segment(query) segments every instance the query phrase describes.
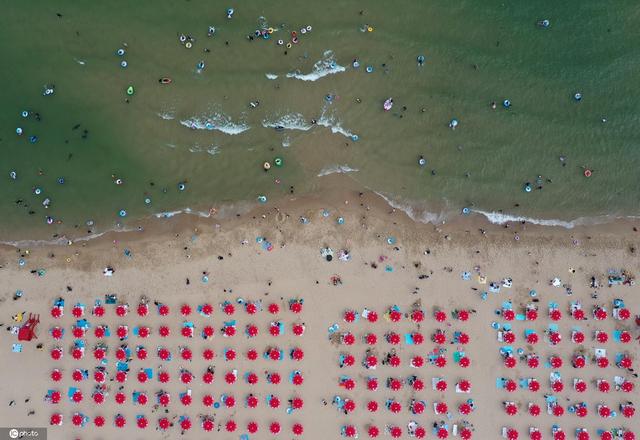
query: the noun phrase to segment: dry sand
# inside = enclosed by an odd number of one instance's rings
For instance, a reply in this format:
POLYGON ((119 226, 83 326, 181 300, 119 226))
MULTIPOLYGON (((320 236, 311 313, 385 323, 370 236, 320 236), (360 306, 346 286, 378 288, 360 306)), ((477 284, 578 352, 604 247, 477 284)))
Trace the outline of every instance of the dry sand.
MULTIPOLYGON (((600 376, 612 381, 615 374, 631 375, 612 365, 603 371, 590 364, 578 372, 567 362, 577 346, 569 341, 570 330, 578 324, 586 334, 585 350, 593 352, 592 330, 630 329, 634 340, 624 348, 610 340, 606 345, 609 357, 626 347, 638 365, 638 329, 632 319, 623 323, 610 318, 597 325, 592 319, 580 324, 566 317, 569 301, 581 300, 588 312, 594 304, 606 304, 610 312, 613 298, 623 298, 634 316, 640 312, 637 286, 602 287, 594 300, 589 283, 592 274, 604 282, 607 269, 614 268, 638 272, 638 255, 629 251, 639 239, 631 224, 562 230, 515 225, 509 228, 479 224, 478 219, 465 219, 452 225, 416 225, 400 212, 393 212, 374 195, 340 192, 326 199, 294 200, 280 205, 280 209, 265 208, 226 222, 186 218, 148 225, 144 233, 112 234, 88 243, 78 243, 65 247, 18 249, 7 248, 2 255, 0 274, 2 282, 0 365, 3 379, 0 385, 0 426, 48 426, 50 415, 57 410, 66 417, 63 427, 49 427, 49 439, 106 439, 125 434, 128 438, 181 438, 178 426, 164 433, 154 430, 159 413, 152 413, 152 402, 142 409, 130 404, 131 390, 144 388, 153 393, 162 387, 155 379, 142 387, 134 377, 141 366, 156 368, 161 364, 153 350, 159 339, 148 340, 149 361, 132 361, 125 406, 112 401, 118 385, 110 381, 111 394, 100 408, 89 402, 93 379, 80 383, 86 400, 79 406, 65 398, 72 368, 79 366, 93 370, 95 363, 89 350, 83 361, 75 362, 68 353, 57 364, 48 353, 54 342, 47 332, 55 323, 48 313, 54 299, 63 296, 67 306, 61 324, 68 328, 62 345, 70 347, 71 306, 79 301, 89 305, 109 292, 134 307, 126 319, 118 318, 111 308, 103 319, 90 317, 92 324, 108 323, 113 331, 124 320, 132 327, 143 319, 134 315, 140 295, 168 304, 173 312, 161 320, 153 309, 146 320, 155 332, 161 321, 171 327, 173 336, 165 344, 173 350, 174 360, 163 364, 174 378, 164 388, 173 394, 168 416, 190 415, 195 426, 182 438, 206 438, 197 416, 214 413, 217 425, 233 417, 241 429, 233 433, 214 433, 220 438, 238 439, 248 420, 256 420, 262 428, 254 438, 267 438, 267 423, 278 419, 284 428, 278 438, 293 438, 290 429, 295 421, 304 424, 304 439, 340 438, 340 427, 349 421, 357 427, 361 438, 366 438, 365 425, 397 423, 404 429, 411 418, 427 428, 427 438, 434 438, 430 425, 443 417, 433 415, 433 401, 444 400, 453 413, 449 425, 463 421, 454 408, 465 399, 473 397, 477 410, 463 419, 473 425, 476 439, 498 439, 501 425, 517 427, 524 439, 529 425, 538 426, 546 439, 555 421, 573 438, 575 427, 586 426, 595 439, 596 429, 624 426, 638 430, 638 423, 620 417, 606 420, 595 416, 595 405, 603 400, 615 410, 621 401, 632 400, 638 406, 638 394, 588 392, 580 396, 570 388, 573 377, 581 377, 590 383, 600 376), (542 359, 553 352, 562 354, 565 391, 557 395, 561 404, 589 401, 590 416, 583 420, 568 414, 559 419, 547 415, 507 417, 502 410, 502 400, 514 400, 524 409, 529 400, 544 406, 543 394, 549 393, 549 368, 530 369, 520 364, 513 370, 503 369, 495 332, 490 325, 501 302, 511 299, 516 309, 529 300, 530 289, 537 289, 541 318, 527 327, 543 332, 549 322, 546 316, 548 301, 557 302, 565 316, 559 324, 564 341, 554 349, 542 340, 535 349, 542 359), (196 337, 187 341, 178 334, 183 320, 177 310, 183 302, 195 307, 206 301, 216 306, 212 321, 217 329, 225 318, 217 304, 238 298, 285 304, 289 298, 304 298, 304 310, 300 317, 285 311, 280 315, 287 325, 287 334, 274 339, 266 330, 273 317, 264 311, 252 317, 237 311, 238 335, 224 339, 218 331, 210 344, 198 336, 205 319, 195 314, 196 337), (418 328, 405 319, 397 325, 381 319, 373 325, 362 320, 350 325, 341 320, 344 309, 375 309, 380 315, 395 303, 405 312, 418 299, 430 316, 419 328, 427 340, 420 346, 398 346, 403 363, 400 368, 381 366, 370 372, 359 366, 365 349, 360 337, 369 330, 377 333, 379 355, 391 347, 381 339, 387 329, 403 333, 418 328), (450 360, 454 346, 448 345, 449 366, 441 370, 429 365, 416 370, 407 365, 413 354, 425 354, 435 346, 428 338, 436 328, 465 330, 472 338, 465 350, 473 365, 465 371, 450 360), (260 351, 276 341, 281 348, 299 346, 306 352, 303 362, 248 362, 242 354, 234 363, 221 360, 222 348, 232 345, 241 354, 252 346, 260 351), (39 341, 24 344, 23 353, 11 353, 11 346, 17 339, 4 328, 13 324, 10 317, 21 311, 40 313, 39 341), (537 377, 543 386, 537 394, 522 389, 511 395, 495 389, 495 379, 499 377, 537 377), (405 378, 415 373, 428 384, 423 392, 413 394, 408 386, 398 393, 385 389, 384 380, 390 376, 405 378), (187 388, 176 380, 181 365, 195 373, 194 404, 185 408, 177 401, 177 393, 187 388), (265 383, 263 373, 270 365, 286 378, 292 369, 301 369, 306 382, 299 388, 285 381, 276 388, 265 383), (234 409, 205 410, 200 401, 205 392, 216 396, 231 391, 238 402, 234 409), (62 402, 58 405, 43 403, 43 396, 53 385, 48 374, 58 364, 63 369, 62 402), (208 364, 200 355, 205 343, 216 348, 216 379, 213 385, 204 386, 199 378, 208 364), (337 347, 328 340, 328 327, 335 322, 356 334, 357 345, 337 347), (432 310, 476 309, 467 323, 448 320, 449 325, 436 323, 431 316, 432 310), (514 285, 481 301, 480 292, 488 287, 477 282, 476 270, 495 282, 511 276, 514 285), (221 376, 230 368, 257 372, 261 383, 252 387, 242 381, 228 387, 221 376), (104 415, 107 422, 104 428, 74 428, 70 420, 76 406, 89 416, 104 415), (321 402, 337 395, 354 399, 359 407, 348 416, 321 402), (320 248, 349 249, 352 260, 327 262, 320 255, 320 248), (428 402, 426 413, 411 417, 405 406, 414 395, 428 402), (186 342, 194 349, 194 362, 177 360, 176 348, 186 342), (295 395, 305 399, 304 409, 286 415, 286 400, 295 395), (394 396, 403 404, 403 411, 396 416, 382 407, 385 399, 394 396), (340 370, 337 358, 342 351, 355 354, 357 365, 340 370), (453 384, 464 377, 474 384, 471 395, 454 393, 453 384), (353 392, 337 387, 340 374, 350 374, 358 384, 353 392), (450 384, 445 394, 431 390, 431 377, 444 376, 450 384), (245 409, 242 399, 250 390, 260 398, 259 409, 245 409), (284 403, 277 411, 266 407, 264 398, 272 390, 284 403), (556 275, 572 286, 573 296, 548 284, 556 275), (381 387, 375 392, 366 391, 363 376, 377 375, 381 387), (247 322, 257 323, 261 335, 250 340, 242 333, 247 322), (298 319, 307 325, 303 337, 292 336, 289 325, 298 319), (144 432, 135 426, 135 414, 145 413, 151 424, 144 432), (113 427, 113 416, 119 412, 126 416, 128 424, 123 430, 113 427), (367 413, 364 403, 374 398, 381 406, 376 414, 367 413), (264 236, 273 243, 273 251, 262 250, 255 237, 264 236), (104 277, 101 270, 109 264, 116 270, 112 277, 104 277), (333 210, 329 219, 320 215, 323 206, 333 210), (462 271, 472 272, 471 282, 460 279, 462 271), (23 299, 11 300, 17 289, 24 291, 23 299), (303 226, 297 219, 303 214, 312 222, 303 226), (20 254, 25 255, 26 267, 17 267, 20 254), (29 272, 39 268, 47 269, 43 277, 29 272), (334 287, 331 278, 337 274, 343 283, 334 287), (345 225, 336 225, 337 215, 345 217, 345 225), (201 281, 203 270, 209 273, 208 284, 201 281), (397 237, 396 245, 386 244, 389 236, 397 237), (123 255, 125 247, 134 253, 130 258, 123 255), (44 343, 44 351, 35 349, 38 342, 44 343), (486 228, 486 235, 479 234, 478 226, 486 228)), ((523 347, 523 323, 514 323, 518 339, 513 347, 523 347)), ((118 346, 117 338, 112 334, 108 345, 118 346)), ((91 332, 87 342, 90 348, 95 342, 91 332)), ((136 346, 137 339, 130 336, 129 347, 136 346)))

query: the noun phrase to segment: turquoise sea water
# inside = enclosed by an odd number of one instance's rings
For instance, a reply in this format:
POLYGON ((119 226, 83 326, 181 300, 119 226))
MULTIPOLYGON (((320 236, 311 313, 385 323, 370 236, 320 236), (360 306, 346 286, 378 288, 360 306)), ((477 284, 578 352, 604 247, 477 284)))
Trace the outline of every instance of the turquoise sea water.
POLYGON ((310 2, 191 2, 117 2, 84 4, 72 1, 3 3, 0 31, 3 59, 0 122, 0 239, 42 238, 76 229, 99 231, 134 224, 137 218, 188 207, 204 212, 223 203, 255 201, 260 194, 273 201, 295 189, 296 195, 318 188, 323 175, 341 168, 358 182, 415 211, 423 220, 444 213, 457 216, 463 207, 542 219, 572 220, 581 217, 637 215, 639 202, 638 87, 634 74, 640 65, 638 4, 623 0, 613 5, 594 1, 539 2, 405 1, 332 1, 321 6, 310 2), (264 172, 262 163, 281 156, 285 165, 264 172), (246 36, 273 27, 269 39, 246 36), (180 34, 194 38, 189 50, 179 40, 180 34), (385 113, 381 104, 393 97, 393 108, 385 113), (46 85, 55 85, 54 95, 42 96, 46 85), (299 42, 286 49, 294 30, 299 42), (543 190, 523 191, 526 182, 543 190), (225 15, 229 6, 236 10, 230 20, 225 15), (448 125, 453 118, 460 122, 454 131, 448 125), (585 167, 593 171, 591 178, 583 177, 585 167), (172 78, 171 84, 159 84, 162 77, 172 78), (131 84, 136 91, 131 97, 125 93, 131 84), (208 38, 208 26, 215 26, 215 33, 208 38), (548 29, 536 24, 548 18, 548 29), (422 154, 427 165, 417 164, 422 154))

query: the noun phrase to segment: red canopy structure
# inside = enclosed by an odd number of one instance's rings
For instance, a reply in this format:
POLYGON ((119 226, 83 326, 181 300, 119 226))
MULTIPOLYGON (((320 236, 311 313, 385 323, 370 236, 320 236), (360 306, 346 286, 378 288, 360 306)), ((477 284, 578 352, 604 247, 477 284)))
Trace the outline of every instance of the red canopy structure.
POLYGON ((34 314, 30 313, 27 320, 20 328, 18 332, 18 341, 30 341, 33 339, 37 339, 36 329, 40 321, 39 318, 39 314, 34 314))
POLYGON ((274 421, 269 426, 269 430, 272 434, 276 434, 280 433, 281 429, 281 427, 279 423, 274 421))
POLYGON ((299 436, 303 434, 304 430, 303 425, 302 425, 299 423, 295 423, 292 427, 292 433, 297 436, 299 436))
POLYGON ((102 416, 96 416, 94 419, 94 424, 96 427, 100 427, 104 426, 105 422, 105 418, 102 416))
POLYGON ((367 432, 370 438, 374 438, 378 437, 379 433, 379 429, 377 426, 373 425, 369 425, 367 429, 367 432))

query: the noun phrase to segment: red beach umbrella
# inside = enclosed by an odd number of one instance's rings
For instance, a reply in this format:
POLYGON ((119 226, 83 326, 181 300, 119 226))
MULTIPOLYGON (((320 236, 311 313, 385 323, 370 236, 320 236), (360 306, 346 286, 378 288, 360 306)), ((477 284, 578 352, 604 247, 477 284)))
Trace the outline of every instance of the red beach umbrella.
POLYGON ((632 338, 630 333, 628 331, 624 330, 622 331, 621 332, 619 337, 620 341, 620 342, 625 343, 625 344, 630 342, 632 338))
POLYGON ((368 432, 369 437, 374 438, 378 437, 379 433, 379 430, 376 426, 370 425, 367 430, 368 432))
POLYGON ((72 313, 75 318, 79 318, 83 316, 84 312, 82 307, 78 306, 74 306, 72 309, 72 313))
POLYGON ((398 402, 394 401, 389 404, 389 410, 393 413, 399 413, 402 409, 402 405, 398 402))
POLYGON ((94 329, 94 336, 99 339, 103 338, 105 336, 105 332, 103 327, 101 326, 99 326, 94 329))
POLYGON ((549 334, 549 340, 552 345, 556 345, 560 343, 562 338, 561 337, 560 333, 554 331, 550 331, 549 334))
POLYGON ((51 329, 51 334, 54 339, 58 340, 62 339, 63 335, 63 331, 61 327, 56 326, 51 329))
POLYGON ((93 353, 96 360, 102 360, 105 356, 106 355, 105 351, 101 348, 96 348, 93 353))
POLYGON ((158 307, 158 313, 162 316, 166 316, 168 315, 170 311, 168 306, 163 304, 158 307))
POLYGON ((559 380, 555 381, 551 384, 553 391, 557 393, 562 392, 564 388, 563 382, 559 380))
POLYGON ((462 332, 458 335, 458 343, 464 345, 468 344, 470 340, 469 334, 462 332))
POLYGON ((299 423, 295 423, 292 427, 292 433, 297 436, 299 436, 303 434, 304 430, 303 426, 299 423))
POLYGON ((552 367, 553 368, 557 369, 562 367, 563 363, 562 359, 558 356, 554 355, 549 358, 549 362, 552 367))
POLYGON ((575 320, 583 320, 585 319, 585 315, 583 310, 581 309, 577 309, 573 311, 572 315, 575 320))
POLYGON ((105 376, 103 372, 98 370, 94 372, 94 380, 98 383, 103 383, 105 380, 105 376))
POLYGON ((83 357, 83 353, 81 349, 77 348, 74 348, 72 352, 72 357, 76 360, 78 360, 82 358, 83 357))
POLYGON ((292 404, 291 404, 294 409, 302 409, 304 405, 304 400, 298 397, 296 397, 292 399, 292 404))
POLYGON ((530 415, 536 417, 540 415, 541 411, 540 407, 536 404, 530 404, 528 410, 530 415))
POLYGON ((471 384, 469 380, 464 379, 457 383, 459 389, 464 392, 469 392, 471 389, 471 384))
POLYGON ((446 338, 444 333, 440 330, 435 332, 432 336, 432 341, 437 344, 441 345, 445 343, 446 342, 446 338))
POLYGON ((599 307, 594 310, 594 316, 596 320, 605 320, 607 317, 607 313, 605 309, 599 307))
POLYGON ((192 358, 192 352, 188 347, 187 349, 186 347, 181 350, 181 356, 183 360, 185 360, 190 361, 192 358))
POLYGON ((377 336, 373 333, 367 333, 365 336, 365 343, 369 345, 375 345, 377 342, 377 336))
POLYGON ((472 431, 469 429, 465 427, 460 430, 460 437, 464 440, 470 440, 472 437, 472 431))
POLYGON ((301 313, 302 309, 302 304, 300 301, 290 302, 290 307, 289 307, 292 312, 297 314, 301 313))
POLYGON ((61 380, 62 378, 62 374, 60 370, 58 369, 53 369, 51 373, 51 379, 55 382, 57 382, 61 380))
POLYGON ((209 349, 205 349, 203 352, 203 358, 206 360, 210 360, 214 358, 215 354, 213 350, 209 349))
POLYGON ((581 393, 586 391, 587 387, 587 386, 586 382, 582 381, 580 381, 575 383, 574 388, 577 392, 581 393))
POLYGON ((355 362, 355 359, 351 354, 347 355, 343 358, 343 365, 346 366, 353 366, 355 362))
POLYGON ((355 321, 356 313, 354 310, 346 310, 343 315, 344 322, 351 323, 355 321))
POLYGON ((74 326, 72 330, 72 335, 73 333, 74 338, 82 338, 84 335, 84 330, 80 327, 76 327, 74 326))
POLYGON ((138 395, 137 403, 140 405, 146 405, 146 404, 148 400, 147 395, 144 393, 142 393, 138 395))
POLYGON ((554 433, 554 440, 565 440, 566 437, 564 431, 558 431, 554 433))
POLYGON ((607 343, 608 339, 608 335, 606 332, 602 331, 597 331, 596 336, 596 340, 600 343, 605 344, 603 343, 607 343))
POLYGON ((598 367, 602 368, 606 368, 609 366, 609 362, 607 358, 603 356, 597 359, 597 363, 598 367))
POLYGON ((274 315, 278 313, 279 313, 280 309, 278 305, 275 303, 270 303, 268 306, 268 312, 274 315))
POLYGON ((184 418, 180 423, 181 429, 185 431, 189 430, 190 429, 192 425, 190 419, 188 418, 184 418))
POLYGON ((280 401, 278 397, 276 396, 272 396, 272 397, 269 401, 269 406, 274 409, 279 407, 280 405, 280 401))
MULTIPOLYGON (((368 411, 372 412, 376 412, 377 411, 379 406, 377 402, 372 400, 368 402, 366 406, 368 411)), ((353 401, 348 401, 351 402, 353 401)))
POLYGON ((634 416, 635 412, 635 407, 629 404, 623 406, 621 411, 623 416, 626 418, 631 418, 634 416))
POLYGON ((469 318, 469 312, 466 310, 459 310, 457 314, 457 319, 464 322, 465 320, 466 322, 469 318))
POLYGON ((609 382, 603 379, 597 381, 599 382, 597 383, 599 391, 603 393, 608 393, 610 390, 610 386, 609 382))
POLYGON ((252 421, 247 424, 247 431, 252 434, 257 432, 258 430, 258 425, 256 422, 252 421))
POLYGON ((435 410, 437 414, 446 414, 448 411, 448 407, 446 403, 442 402, 438 402, 437 404, 436 402, 435 410))
POLYGON ((424 312, 421 310, 416 310, 412 311, 410 316, 412 321, 416 323, 419 323, 423 321, 424 319, 424 312))
POLYGON ((255 385, 258 381, 258 377, 255 373, 251 372, 246 376, 246 380, 248 384, 255 385))
POLYGON ((562 313, 558 309, 554 309, 550 311, 549 316, 551 320, 555 321, 559 321, 561 318, 562 317, 562 313))
POLYGON ((145 304, 139 304, 137 308, 137 314, 141 317, 143 317, 147 315, 148 313, 148 306, 145 304))
POLYGON ((236 379, 236 375, 231 372, 227 372, 225 375, 225 381, 227 384, 231 384, 235 383, 236 379))
POLYGON ((585 358, 582 356, 574 356, 572 363, 574 367, 580 369, 585 367, 586 361, 585 363, 585 358))
POLYGON ((634 384, 632 382, 628 381, 624 381, 621 385, 620 387, 623 392, 628 392, 626 393, 632 392, 634 388, 634 384))
POLYGON ((138 428, 143 429, 145 429, 148 425, 148 421, 144 416, 137 418, 137 424, 138 428))
POLYGON ((416 355, 411 360, 411 366, 418 368, 422 367, 424 364, 424 359, 422 356, 416 355))
POLYGON ((123 428, 126 424, 126 419, 120 414, 115 417, 115 423, 116 427, 121 428, 123 428))
POLYGON ((162 371, 158 373, 158 380, 162 383, 168 383, 170 379, 170 376, 168 372, 162 371))
POLYGON ((301 324, 293 324, 292 329, 293 334, 297 336, 301 336, 304 332, 305 331, 305 327, 301 324))
POLYGON ((463 403, 459 405, 458 409, 459 413, 463 415, 467 415, 471 413, 471 407, 470 405, 466 403, 463 403))
POLYGON ((193 332, 192 328, 188 327, 182 327, 181 332, 182 336, 187 338, 192 337, 193 333, 193 332))
POLYGON ((400 336, 397 333, 393 332, 389 332, 388 334, 387 332, 386 338, 387 342, 393 345, 395 345, 399 344, 400 340, 400 336))
POLYGON ((292 379, 292 383, 297 386, 299 386, 303 384, 304 380, 303 376, 300 374, 295 374, 292 379))
POLYGON ((564 409, 562 406, 558 405, 554 405, 552 411, 554 416, 559 417, 563 416, 564 414, 564 409))
POLYGON ((163 393, 159 396, 158 400, 160 404, 161 405, 165 407, 169 405, 170 401, 170 397, 168 393, 163 393))
POLYGON ((180 377, 182 382, 182 383, 187 384, 191 382, 193 378, 193 376, 191 373, 187 372, 183 372, 180 377))
POLYGON ((101 393, 95 393, 93 396, 94 403, 98 404, 98 405, 103 403, 104 401, 104 395, 101 393))
POLYGON ((581 344, 584 342, 585 338, 584 333, 583 333, 579 331, 574 331, 572 335, 572 341, 577 344, 581 344))
POLYGON ((165 417, 158 419, 158 425, 161 430, 166 430, 170 427, 170 423, 168 419, 165 417))
POLYGON ((122 383, 124 383, 127 379, 127 373, 124 371, 118 371, 115 377, 117 382, 122 383))
POLYGON ((512 321, 515 319, 515 315, 514 311, 510 309, 505 309, 507 310, 503 310, 502 314, 503 318, 507 321, 512 321))
POLYGON ((122 317, 124 317, 127 313, 127 307, 124 305, 118 305, 116 308, 116 312, 117 316, 122 317))
POLYGON ((418 401, 414 401, 412 405, 412 409, 413 413, 417 414, 421 414, 423 413, 425 409, 425 405, 422 402, 418 401))
POLYGON ((590 438, 589 433, 585 431, 581 431, 576 435, 577 440, 589 440, 590 438))
POLYGON ((625 308, 622 308, 618 310, 618 318, 621 320, 628 320, 631 316, 631 314, 629 310, 625 308))
POLYGON ((344 427, 344 433, 346 437, 353 438, 355 437, 357 432, 355 427, 352 425, 348 425, 344 427))
POLYGON ((632 366, 632 362, 631 358, 625 355, 618 363, 618 367, 626 369, 630 369, 632 366))
POLYGON ((530 434, 530 440, 542 440, 542 436, 541 432, 536 430, 537 431, 532 431, 530 434))
POLYGON ((72 372, 72 379, 77 382, 79 382, 83 380, 83 375, 81 371, 77 369, 72 372))
POLYGON ((537 320, 538 314, 536 310, 531 309, 526 311, 526 319, 529 321, 533 321, 537 320))
POLYGON ((83 399, 83 395, 81 391, 77 391, 72 394, 72 399, 74 403, 80 403, 83 399))
POLYGON ((353 345, 355 342, 355 338, 353 334, 349 333, 348 333, 344 335, 343 339, 343 343, 346 345, 353 345))
POLYGON ((610 417, 611 413, 611 411, 609 407, 603 405, 602 407, 601 405, 598 411, 599 415, 603 418, 607 418, 610 417))
POLYGON ((120 404, 120 405, 125 403, 126 397, 124 393, 120 392, 115 394, 114 398, 116 402, 116 403, 120 404))
POLYGON ((202 426, 203 430, 207 432, 211 432, 214 429, 215 425, 213 421, 209 419, 205 419, 204 421, 203 419, 202 426))
POLYGON ((448 438, 448 432, 447 430, 443 428, 439 428, 437 432, 437 435, 439 439, 444 439, 448 438))
POLYGON ((538 368, 539 364, 539 359, 536 357, 531 357, 527 359, 527 364, 529 367, 530 368, 538 368))
POLYGON ((62 414, 58 413, 55 413, 51 415, 50 420, 50 425, 60 425, 62 424, 63 418, 62 414))
POLYGON ((411 336, 413 341, 415 345, 419 345, 423 343, 424 341, 424 337, 421 333, 415 332, 413 332, 411 336))
POLYGON ((257 407, 258 403, 258 399, 255 396, 251 395, 247 397, 246 401, 247 405, 249 408, 253 408, 257 407))
POLYGON ((436 383, 435 387, 437 391, 443 392, 446 391, 447 387, 447 382, 443 380, 438 380, 436 383))
MULTIPOLYGON (((213 312, 213 307, 210 303, 206 303, 201 306, 201 313, 206 316, 210 316, 213 312)), ((227 313, 226 308, 224 313, 231 314, 233 313, 233 306, 231 306, 231 313, 227 313)), ((255 307, 253 304, 251 306, 255 307)))
POLYGON ((435 360, 435 365, 439 368, 443 368, 446 366, 447 362, 445 357, 443 356, 438 356, 435 360))
MULTIPOLYGON (((355 402, 352 400, 347 400, 344 405, 344 408, 345 412, 350 413, 354 411, 356 407, 355 402)), ((372 402, 375 404, 375 405, 377 409, 377 404, 376 402, 372 402)))
POLYGON ((581 406, 576 409, 576 415, 581 418, 583 418, 587 416, 588 412, 587 407, 585 406, 581 406))
POLYGON ((468 368, 469 367, 471 363, 469 358, 465 356, 464 356, 460 358, 458 364, 459 362, 460 367, 464 368, 468 368))
MULTIPOLYGON (((378 382, 376 378, 368 378, 367 381, 367 389, 371 391, 373 391, 377 390, 378 386, 378 382)), ((355 384, 352 385, 355 386, 355 384)))
POLYGON ((280 374, 274 372, 270 374, 270 382, 275 385, 279 384, 281 380, 280 374))
POLYGON ((518 431, 512 428, 511 428, 507 430, 507 439, 510 440, 517 440, 519 437, 518 431))
POLYGON ((141 338, 146 338, 150 335, 150 331, 149 327, 144 326, 140 326, 138 329, 138 336, 141 338))
POLYGON ((162 325, 164 326, 160 326, 158 332, 159 330, 159 335, 164 338, 168 337, 170 335, 170 331, 169 327, 162 325))
POLYGON ((104 426, 105 422, 105 420, 103 416, 96 416, 94 419, 94 424, 96 427, 100 427, 104 426))
POLYGON ((389 317, 390 321, 394 322, 398 322, 401 320, 402 316, 402 314, 398 311, 394 310, 390 310, 389 315, 389 317))
POLYGON ((510 344, 515 342, 515 333, 514 333, 510 331, 505 331, 503 334, 503 338, 504 342, 510 344))
POLYGON ((613 440, 613 438, 612 434, 608 431, 604 431, 600 436, 600 440, 613 440))
POLYGON ((434 317, 437 322, 444 322, 446 319, 446 315, 444 311, 439 310, 434 313, 434 317))
POLYGON ((136 353, 139 360, 144 360, 147 358, 147 354, 148 354, 146 349, 142 347, 138 348, 140 349, 137 349, 136 353))
POLYGON ((516 390, 517 386, 516 382, 511 379, 510 379, 506 381, 505 385, 505 389, 509 392, 513 392, 516 390))
POLYGON ((75 413, 72 417, 72 423, 76 426, 81 426, 81 423, 82 425, 84 419, 82 415, 78 413, 75 413))
POLYGON ((394 426, 389 429, 389 432, 393 438, 397 438, 401 437, 402 433, 402 432, 401 428, 397 426, 394 426))
POLYGON ((505 405, 505 411, 507 415, 512 416, 516 415, 518 413, 518 409, 516 405, 512 404, 509 404, 505 405))
POLYGON ((270 432, 273 434, 277 434, 281 431, 281 427, 279 423, 277 422, 272 422, 269 427, 270 432))
POLYGON ((186 316, 185 317, 190 315, 192 311, 191 307, 187 304, 183 304, 180 309, 180 312, 182 316, 186 316))
POLYGON ((402 387, 402 383, 400 380, 396 379, 391 379, 390 381, 389 379, 388 385, 391 390, 396 391, 400 390, 402 387))
POLYGON ((515 357, 511 356, 507 356, 504 360, 504 366, 507 368, 514 368, 516 365, 516 361, 515 357))
POLYGON ((418 379, 417 379, 413 382, 412 386, 415 391, 420 391, 424 389, 424 383, 422 380, 418 379))
POLYGON ((304 357, 304 352, 299 348, 294 348, 291 353, 291 358, 296 361, 301 361, 304 357))
POLYGON ((227 349, 225 353, 225 360, 227 361, 231 361, 235 359, 236 358, 236 354, 235 350, 231 349, 227 349))
POLYGON ((104 315, 105 311, 104 307, 100 305, 93 307, 93 315, 97 317, 101 317, 104 315))

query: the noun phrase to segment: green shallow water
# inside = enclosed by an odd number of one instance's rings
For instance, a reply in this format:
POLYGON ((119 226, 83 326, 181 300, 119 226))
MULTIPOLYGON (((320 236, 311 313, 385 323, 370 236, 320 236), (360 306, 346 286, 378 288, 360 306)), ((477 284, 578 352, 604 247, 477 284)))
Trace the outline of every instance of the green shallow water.
POLYGON ((287 193, 293 184, 297 194, 318 189, 321 170, 340 164, 360 171, 349 174, 364 186, 432 212, 457 212, 464 206, 537 218, 573 219, 579 217, 638 214, 640 187, 637 182, 640 157, 637 133, 639 93, 635 74, 640 66, 640 13, 635 2, 622 0, 615 7, 596 1, 537 2, 407 1, 335 1, 320 5, 307 2, 191 2, 109 2, 90 5, 71 1, 14 3, 3 1, 0 33, 3 61, 0 77, 4 86, 0 110, 0 239, 46 238, 94 219, 96 231, 113 228, 117 222, 133 227, 136 218, 187 207, 205 211, 220 204, 255 200, 260 193, 272 199, 287 193), (330 122, 359 137, 357 142, 324 126, 279 132, 262 124, 288 114, 301 114, 304 121, 330 122), (179 122, 218 114, 249 130, 232 136, 217 130, 191 130, 179 122), (309 73, 329 49, 343 71, 310 82, 284 76, 289 72, 309 73), (314 28, 286 53, 275 41, 306 24, 314 28), (268 41, 245 38, 256 29, 261 16, 278 29, 268 41), (522 185, 541 175, 544 188, 525 195, 522 185), (262 162, 283 156, 286 166, 264 173, 262 162), (183 32, 196 38, 193 49, 186 50, 176 38, 183 32), (55 83, 55 95, 42 97, 43 85, 55 83), (41 120, 20 117, 22 109, 40 113, 41 120), (384 113, 381 102, 393 96, 394 109, 384 113), (552 22, 548 30, 534 24, 544 17, 552 22), (127 104, 125 90, 132 83, 136 91, 127 104), (126 42, 127 54, 121 59, 114 52, 126 42), (595 170, 590 180, 582 176, 582 166, 595 170), (217 26, 215 37, 206 38, 208 25, 217 26), (452 117, 461 122, 455 131, 447 127, 452 117), (230 5, 237 11, 229 21, 224 14, 230 5), (416 164, 420 154, 429 161, 423 169, 416 164), (415 56, 425 54, 426 64, 419 68, 415 56), (47 214, 63 224, 46 226, 47 214), (159 85, 160 77, 172 77, 171 85, 159 85), (360 32, 363 24, 372 24, 374 32, 360 32), (585 97, 578 103, 571 98, 578 90, 585 97), (505 111, 499 103, 511 99, 512 107, 505 111), (47 210, 41 204, 45 196, 53 201, 47 210), (114 185, 112 175, 124 179, 124 185, 114 185), (128 210, 126 219, 117 218, 120 208, 128 210), (195 71, 200 60, 207 64, 201 73, 195 71), (186 191, 176 189, 182 180, 188 182, 186 191), (40 140, 32 145, 27 137, 36 134, 40 140), (15 136, 15 127, 23 127, 25 135, 15 136), (247 105, 257 99, 261 104, 254 110, 247 105), (279 74, 278 80, 268 80, 266 73, 279 74), (125 70, 118 65, 123 58, 130 64, 125 70), (374 66, 374 73, 364 73, 365 65, 374 66), (8 177, 12 169, 19 175, 15 181, 8 177), (33 195, 34 187, 41 187, 44 194, 33 195), (362 67, 350 67, 356 57, 362 67), (567 156, 564 168, 558 157, 567 156))

